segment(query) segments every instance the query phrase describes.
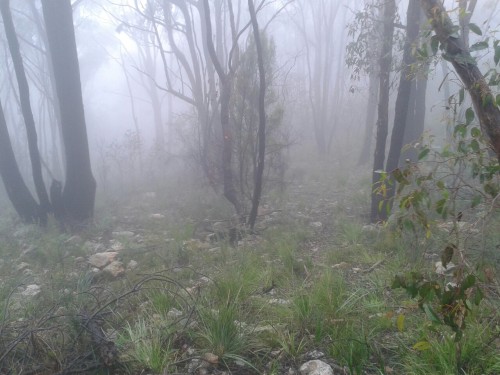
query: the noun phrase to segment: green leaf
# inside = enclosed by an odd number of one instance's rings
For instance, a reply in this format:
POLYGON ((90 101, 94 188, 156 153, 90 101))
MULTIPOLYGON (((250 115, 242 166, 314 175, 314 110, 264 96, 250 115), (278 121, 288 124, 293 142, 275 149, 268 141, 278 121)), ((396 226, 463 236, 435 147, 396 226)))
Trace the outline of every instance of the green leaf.
POLYGON ((413 347, 413 349, 419 351, 423 351, 431 349, 431 345, 429 342, 425 341, 419 341, 421 342, 417 342, 413 347))
POLYGON ((470 132, 472 137, 475 138, 479 137, 481 133, 480 129, 476 127, 472 127, 470 132))
POLYGON ((441 255, 441 262, 443 266, 443 267, 447 267, 447 263, 448 265, 452 259, 456 246, 453 244, 449 244, 443 251, 441 255))
POLYGON ((474 110, 470 107, 466 109, 465 115, 466 121, 466 125, 468 125, 474 120, 475 116, 474 110))
POLYGON ((441 320, 440 319, 436 313, 432 308, 432 307, 427 304, 423 304, 423 308, 426 315, 429 319, 432 322, 438 324, 442 324, 441 320))
POLYGON ((484 41, 482 41, 480 42, 475 43, 471 46, 470 47, 470 51, 472 52, 481 50, 489 48, 488 47, 488 42, 484 41))
POLYGON ((429 148, 425 148, 419 153, 418 158, 418 160, 422 160, 424 158, 429 154, 430 150, 429 148))
POLYGON ((461 287, 462 291, 464 291, 470 288, 475 285, 476 279, 477 278, 473 275, 471 274, 467 276, 462 283, 461 287))
POLYGON ((396 321, 397 327, 399 332, 403 332, 404 331, 404 327, 405 317, 403 314, 399 314, 396 321))
POLYGON ((476 34, 478 35, 482 35, 482 31, 481 30, 477 25, 473 23, 469 23, 469 27, 470 31, 471 31, 476 34))
POLYGON ((497 45, 496 47, 495 45, 494 61, 496 65, 498 65, 500 61, 500 45, 497 45))
POLYGON ((462 87, 459 91, 459 105, 461 105, 464 100, 465 96, 465 89, 463 88, 462 87))
POLYGON ((454 133, 455 137, 458 133, 461 137, 465 137, 467 131, 466 126, 465 124, 459 124, 455 126, 454 133))
POLYGON ((483 298, 485 296, 480 288, 477 288, 474 295, 473 302, 476 306, 478 306, 483 298))
POLYGON ((478 153, 480 149, 480 147, 479 142, 475 139, 473 139, 470 143, 470 147, 474 152, 478 153))

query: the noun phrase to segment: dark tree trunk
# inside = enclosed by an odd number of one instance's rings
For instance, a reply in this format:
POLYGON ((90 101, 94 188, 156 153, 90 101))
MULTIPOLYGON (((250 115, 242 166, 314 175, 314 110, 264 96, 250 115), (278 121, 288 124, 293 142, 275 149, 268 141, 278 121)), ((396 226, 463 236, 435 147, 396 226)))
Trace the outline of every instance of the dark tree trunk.
POLYGON ((80 76, 73 23, 71 2, 67 0, 54 1, 50 0, 43 0, 42 5, 50 53, 52 59, 57 93, 59 100, 61 113, 62 131, 66 160, 66 179, 63 192, 63 198, 65 213, 70 225, 78 225, 87 222, 93 215, 96 185, 92 172, 91 167, 81 88, 80 76))
POLYGON ((266 123, 265 100, 266 86, 265 71, 262 46, 257 18, 253 2, 253 0, 248 0, 249 10, 253 29, 258 61, 259 77, 260 81, 259 86, 259 117, 258 140, 258 153, 252 201, 252 206, 249 217, 248 222, 250 229, 253 230, 256 219, 261 196, 265 157, 266 141, 266 123))
POLYGON ((228 73, 225 73, 216 53, 212 38, 212 30, 208 0, 204 0, 205 19, 207 35, 207 46, 210 57, 219 78, 220 90, 220 118, 222 134, 222 168, 224 191, 224 195, 228 201, 232 204, 240 220, 243 213, 242 208, 238 194, 234 184, 234 179, 232 167, 233 142, 233 138, 230 120, 230 103, 233 81, 234 72, 230 70, 228 73))
MULTIPOLYGON (((403 145, 414 143, 422 137, 425 123, 426 105, 427 77, 424 75, 412 82, 412 87, 410 97, 409 112, 407 118, 407 124, 405 130, 403 145)), ((418 162, 418 151, 416 148, 412 147, 402 154, 400 158, 400 164, 405 163, 407 159, 412 162, 418 162)))
MULTIPOLYGON (((384 4, 383 20, 384 24, 383 29, 383 43, 380 54, 379 69, 380 78, 377 129, 376 140, 372 179, 372 189, 376 188, 381 177, 379 171, 383 170, 384 166, 385 156, 386 141, 388 133, 388 124, 389 120, 388 116, 389 106, 390 82, 390 74, 392 59, 392 54, 394 27, 394 19, 396 11, 396 7, 395 0, 389 0, 384 4)), ((382 197, 374 191, 371 198, 371 211, 370 218, 371 222, 375 223, 384 219, 380 216, 379 203, 382 197)))
POLYGON ((472 56, 470 54, 462 39, 454 36, 454 25, 448 15, 441 2, 437 0, 421 0, 420 2, 440 42, 443 46, 448 59, 452 64, 471 96, 475 111, 479 119, 482 130, 488 137, 491 143, 491 147, 500 161, 500 108, 496 106, 495 98, 472 56))
POLYGON ((39 217, 39 206, 32 196, 23 179, 20 172, 16 161, 11 143, 3 110, 0 102, 0 172, 7 194, 17 213, 25 223, 33 223, 37 221, 39 217))
POLYGON ((45 223, 47 213, 50 209, 50 204, 46 187, 43 178, 41 167, 40 155, 39 153, 36 128, 30 101, 29 87, 25 72, 22 58, 17 37, 12 19, 8 0, 0 1, 0 11, 2 15, 6 35, 15 71, 19 89, 20 102, 23 116, 26 128, 29 151, 33 177, 36 190, 40 203, 39 218, 41 223, 45 223))
POLYGON ((392 131, 390 148, 388 156, 385 170, 391 174, 390 182, 387 186, 386 196, 381 210, 379 219, 386 220, 388 215, 391 211, 396 187, 396 182, 392 176, 392 172, 398 168, 406 125, 412 83, 411 70, 411 66, 415 61, 412 51, 413 45, 417 41, 419 30, 419 18, 420 13, 419 4, 414 1, 410 1, 407 10, 407 18, 406 35, 403 54, 402 69, 400 75, 400 79, 395 107, 394 125, 392 131))
POLYGON ((365 134, 361 154, 357 165, 365 165, 369 161, 371 153, 372 146, 373 130, 376 124, 374 120, 376 116, 377 108, 377 104, 379 85, 379 81, 374 73, 370 73, 369 81, 368 100, 367 108, 366 112, 365 129, 365 134))

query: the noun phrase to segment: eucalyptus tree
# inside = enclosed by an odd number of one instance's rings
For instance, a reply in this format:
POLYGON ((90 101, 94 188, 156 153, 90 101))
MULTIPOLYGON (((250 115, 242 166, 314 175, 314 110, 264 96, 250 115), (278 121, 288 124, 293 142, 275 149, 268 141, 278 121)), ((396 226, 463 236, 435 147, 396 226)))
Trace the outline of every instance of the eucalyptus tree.
MULTIPOLYGON (((379 75, 380 79, 379 90, 378 117, 377 122, 376 141, 372 177, 372 185, 375 189, 380 179, 381 173, 384 169, 386 142, 388 134, 389 118, 390 73, 391 71, 394 29, 394 22, 396 11, 397 10, 395 0, 389 0, 384 2, 383 11, 383 37, 379 61, 379 75)), ((371 211, 370 218, 371 222, 377 222, 383 220, 385 216, 380 211, 381 202, 383 203, 382 197, 374 188, 371 198, 371 211)))
MULTIPOLYGON (((471 97, 474 108, 479 120, 482 130, 489 138, 492 149, 500 161, 500 109, 490 88, 483 75, 479 69, 476 61, 471 55, 469 47, 461 37, 457 36, 455 32, 456 27, 451 20, 446 10, 441 2, 436 0, 420 0, 420 3, 435 33, 438 42, 445 53, 447 60, 451 63, 471 97)), ((497 42, 495 49, 495 54, 496 62, 500 61, 500 49, 497 42)))
POLYGON ((92 173, 89 150, 81 86, 79 65, 74 30, 72 9, 70 0, 63 0, 55 2, 50 0, 42 0, 42 7, 50 54, 54 71, 55 86, 60 106, 60 113, 65 156, 65 182, 62 197, 65 218, 71 226, 78 226, 86 222, 93 217, 96 183, 92 173))
POLYGON ((6 36, 16 75, 18 85, 21 109, 25 124, 33 178, 40 205, 38 212, 40 223, 46 222, 47 211, 50 211, 51 207, 46 187, 44 181, 41 166, 40 154, 38 147, 38 138, 32 109, 30 101, 30 91, 17 36, 11 14, 9 1, 0 1, 0 13, 1 11, 6 36))
MULTIPOLYGON (((391 174, 398 168, 406 129, 410 111, 412 84, 414 80, 412 69, 416 60, 413 51, 417 43, 419 31, 420 11, 419 4, 414 1, 409 1, 407 10, 406 23, 406 33, 403 51, 402 65, 400 73, 400 77, 395 106, 394 125, 393 125, 389 151, 386 163, 385 170, 391 174)), ((391 176, 391 183, 388 184, 388 189, 385 193, 384 201, 384 205, 379 208, 379 215, 378 219, 386 220, 392 208, 392 204, 395 191, 396 180, 391 176)), ((414 85, 414 91, 416 86, 414 85)))

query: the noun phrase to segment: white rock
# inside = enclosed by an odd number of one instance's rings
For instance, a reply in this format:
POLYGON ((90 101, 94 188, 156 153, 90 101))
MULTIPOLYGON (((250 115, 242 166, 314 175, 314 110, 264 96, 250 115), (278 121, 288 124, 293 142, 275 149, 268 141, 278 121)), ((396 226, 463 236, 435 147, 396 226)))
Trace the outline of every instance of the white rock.
POLYGON ((104 272, 114 277, 117 277, 122 275, 126 272, 123 266, 123 263, 119 261, 113 261, 103 269, 103 273, 104 272))
POLYGON ((133 270, 137 268, 138 266, 138 262, 134 260, 130 260, 127 265, 127 270, 133 270))
POLYGON ((24 296, 35 296, 40 293, 40 286, 36 284, 30 284, 32 285, 28 285, 25 290, 21 293, 24 296))
POLYGON ((97 253, 90 256, 88 261, 91 266, 98 268, 102 268, 114 261, 118 254, 117 252, 105 252, 101 253, 97 253))
POLYGON ((309 224, 312 228, 318 228, 318 229, 323 227, 323 224, 322 223, 318 221, 319 222, 313 222, 309 224))
POLYGON ((334 375, 333 368, 332 370, 331 366, 324 362, 320 360, 312 360, 305 363, 300 367, 299 371, 301 375, 334 375))
POLYGON ((21 262, 16 268, 17 272, 22 271, 30 266, 29 265, 29 264, 25 262, 21 262))

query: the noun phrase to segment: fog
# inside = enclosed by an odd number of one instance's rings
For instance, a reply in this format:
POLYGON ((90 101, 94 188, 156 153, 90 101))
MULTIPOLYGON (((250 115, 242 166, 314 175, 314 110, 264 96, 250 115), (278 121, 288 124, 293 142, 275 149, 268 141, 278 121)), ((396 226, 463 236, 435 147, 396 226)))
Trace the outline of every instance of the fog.
MULTIPOLYGON (((205 127, 216 136, 218 131, 216 124, 204 125, 202 116, 217 116, 218 78, 208 55, 199 5, 185 4, 185 10, 190 17, 188 26, 181 9, 174 3, 168 6, 171 19, 164 19, 166 14, 161 2, 94 1, 88 0, 73 3, 73 14, 92 166, 97 178, 98 196, 106 190, 150 190, 146 184, 182 165, 201 178, 200 157, 217 164, 217 144, 211 155, 200 155, 201 130, 205 127), (201 105, 208 112, 200 115, 201 105)), ((376 118, 367 125, 365 111, 369 95, 367 66, 376 64, 377 57, 360 50, 364 43, 377 43, 366 39, 366 31, 359 29, 361 13, 371 8, 362 1, 265 1, 259 4, 258 18, 266 36, 274 45, 272 65, 267 72, 275 105, 280 107, 280 136, 285 137, 286 171, 293 170, 292 160, 297 150, 307 150, 314 158, 336 161, 359 158, 368 126, 375 126, 376 118), (346 46, 358 42, 357 65, 349 66, 346 46)), ((55 118, 53 89, 50 85, 50 68, 46 60, 46 41, 43 33, 40 4, 29 5, 21 1, 12 1, 11 6, 30 85, 30 93, 46 180, 54 177, 63 181, 63 155, 55 118)), ((425 77, 428 81, 425 129, 436 135, 438 144, 445 143, 448 97, 459 90, 460 84, 446 63, 433 58, 425 77)), ((229 7, 217 0, 213 5, 213 39, 224 70, 228 71, 227 61, 232 48, 241 56, 252 39, 247 6, 243 1, 234 1, 233 7, 236 44, 232 40, 229 7)), ((4 47, 1 97, 17 159, 26 181, 30 181, 26 144, 13 69, 8 50, 4 47)), ((471 45, 495 30, 499 10, 495 1, 480 2, 470 21, 483 27, 483 37, 471 32, 471 45)), ((394 58, 391 80, 390 116, 393 116, 401 61, 404 29, 396 27, 393 52, 394 58)), ((407 2, 398 1, 396 23, 405 25, 407 2)), ((492 65, 486 51, 478 58, 484 72, 492 65)), ((244 69, 235 62, 232 75, 236 76, 244 69)), ((242 92, 233 92, 235 97, 246 94, 242 92)), ((233 52, 230 59, 238 59, 233 52)))
POLYGON ((0 314, 0 374, 192 374, 197 375, 270 374, 499 374, 500 218, 500 1, 487 0, 0 0, 0 314))

